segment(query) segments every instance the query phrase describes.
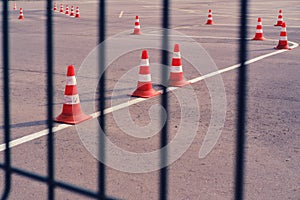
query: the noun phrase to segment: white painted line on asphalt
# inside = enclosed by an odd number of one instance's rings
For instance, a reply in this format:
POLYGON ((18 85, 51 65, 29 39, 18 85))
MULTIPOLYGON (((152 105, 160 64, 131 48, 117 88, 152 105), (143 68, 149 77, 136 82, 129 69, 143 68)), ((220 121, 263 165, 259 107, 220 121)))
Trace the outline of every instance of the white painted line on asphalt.
MULTIPOLYGON (((48 129, 47 129, 13 140, 9 143, 9 147, 11 148, 19 145, 33 140, 39 138, 48 134, 48 129)), ((195 83, 208 78, 236 69, 240 67, 240 64, 235 64, 235 65, 213 72, 210 73, 196 78, 189 80, 190 83, 195 83)), ((148 100, 147 98, 136 98, 124 103, 105 109, 104 112, 106 114, 125 108, 138 103, 141 102, 148 100)), ((246 64, 250 64, 261 60, 265 58, 279 54, 290 50, 276 50, 276 51, 263 55, 254 58, 247 61, 246 60, 246 64)), ((72 125, 65 124, 61 124, 53 128, 53 133, 57 132, 59 131, 74 126, 72 125)), ((295 48, 299 46, 299 44, 294 42, 289 41, 289 43, 293 46, 290 46, 291 49, 295 48)), ((91 113, 92 119, 96 118, 100 116, 100 112, 96 112, 92 114, 91 113)), ((0 147, 0 152, 4 151, 6 148, 5 149, 5 144, 1 144, 0 147)), ((178 89, 175 87, 169 87, 167 92, 172 91, 178 89)), ((219 38, 217 37, 210 37, 213 38, 219 38)), ((240 38, 235 38, 238 39, 240 38)))
POLYGON ((124 11, 121 11, 119 15, 119 18, 122 18, 124 11))
MULTIPOLYGON (((14 147, 19 145, 33 140, 39 138, 48 134, 48 129, 44 129, 44 130, 38 132, 25 136, 22 137, 11 141, 9 144, 10 148, 14 147)), ((61 124, 53 128, 53 132, 56 132, 72 126, 72 125, 65 124, 61 124)), ((1 144, 0 147, 0 152, 5 150, 5 144, 1 144)))
MULTIPOLYGON (((240 64, 235 64, 235 65, 219 70, 202 76, 195 78, 191 80, 188 81, 191 83, 195 83, 200 81, 214 76, 220 74, 236 69, 240 67, 242 65, 240 64)), ((260 56, 257 57, 249 60, 244 63, 247 65, 248 65, 252 63, 256 62, 265 58, 279 54, 290 50, 278 50, 271 53, 260 56)), ((294 46, 291 46, 292 49, 298 47, 298 44, 293 42, 288 41, 294 46)))

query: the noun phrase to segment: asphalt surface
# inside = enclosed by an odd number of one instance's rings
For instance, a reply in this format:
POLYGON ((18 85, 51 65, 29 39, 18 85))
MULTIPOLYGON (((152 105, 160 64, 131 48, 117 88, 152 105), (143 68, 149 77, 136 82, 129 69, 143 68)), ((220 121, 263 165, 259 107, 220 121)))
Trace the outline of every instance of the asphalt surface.
MULTIPOLYGON (((248 66, 248 91, 245 193, 245 199, 287 199, 298 200, 300 196, 300 156, 300 118, 299 47, 258 60, 248 66)), ((224 102, 226 115, 223 127, 219 129, 221 134, 211 152, 203 158, 199 158, 199 150, 213 120, 223 121, 212 117, 212 92, 208 84, 217 80, 215 76, 194 83, 189 87, 176 91, 189 97, 191 91, 196 97, 197 103, 185 107, 190 111, 188 127, 197 126, 195 137, 191 139, 191 144, 178 159, 169 165, 169 199, 183 200, 192 199, 233 199, 234 189, 234 174, 237 86, 237 68, 220 74, 226 96, 224 102), (200 119, 190 118, 197 115, 199 109, 200 119)), ((11 2, 10 22, 11 138, 14 140, 46 129, 46 39, 45 2, 32 2, 17 1, 17 6, 23 8, 25 20, 18 20, 19 11, 13 11, 11 2)), ((170 40, 171 46, 175 43, 182 44, 183 67, 185 78, 190 80, 214 71, 225 69, 238 63, 239 43, 239 1, 202 1, 188 0, 171 2, 170 28, 179 32, 184 36, 170 40), (203 61, 195 66, 188 58, 188 53, 196 53, 188 46, 190 39, 202 47, 203 61), (205 25, 208 9, 213 9, 214 26, 205 25), (200 66, 201 72, 195 70, 200 66)), ((127 97, 136 87, 138 67, 140 63, 141 50, 127 43, 134 40, 138 44, 155 44, 160 41, 161 9, 160 1, 124 1, 115 0, 107 2, 107 38, 120 38, 123 42, 108 48, 114 52, 126 47, 129 51, 116 57, 107 70, 107 102, 107 108, 113 107, 117 104, 127 101, 127 97), (133 31, 135 15, 140 16, 141 29, 144 34, 140 36, 129 35, 133 31)), ((77 19, 55 12, 54 17, 54 111, 56 116, 60 113, 62 108, 67 66, 73 64, 78 75, 78 83, 84 90, 79 90, 80 100, 87 114, 95 113, 95 88, 90 88, 90 79, 95 78, 93 68, 88 59, 98 43, 97 1, 65 1, 56 4, 79 5, 81 18, 77 19), (91 77, 85 77, 87 71, 91 77)), ((97 161, 92 152, 94 147, 95 135, 91 135, 94 119, 77 126, 66 126, 55 133, 55 143, 56 163, 55 177, 60 180, 93 190, 97 190, 97 161)), ((287 24, 288 39, 292 47, 300 42, 300 5, 298 0, 285 1, 273 0, 260 1, 254 0, 249 4, 248 37, 253 38, 258 17, 262 17, 265 41, 248 41, 248 60, 275 52, 273 48, 278 43, 280 28, 272 26, 276 22, 279 8, 283 10, 283 17, 287 24)), ((156 169, 150 172, 138 173, 125 172, 111 165, 107 170, 107 194, 122 199, 158 199, 159 182, 159 173, 156 169)), ((22 143, 11 148, 13 166, 44 175, 47 173, 47 151, 46 136, 22 143)), ((159 135, 155 131, 150 135, 140 138, 128 135, 116 121, 111 112, 106 115, 108 138, 121 149, 138 153, 144 153, 159 150, 159 135)), ((47 188, 44 184, 14 175, 10 199, 47 199, 47 188)), ((149 114, 153 105, 159 104, 159 96, 123 108, 128 108, 133 123, 123 128, 139 127, 147 126, 151 122, 149 114)), ((181 127, 182 104, 173 90, 170 94, 170 121, 169 128, 171 142, 181 127)), ((153 72, 159 69, 154 63, 160 63, 160 49, 149 48, 150 66, 153 62, 153 72)), ((89 199, 57 188, 56 199, 89 199)), ((158 89, 161 82, 158 72, 152 75, 154 88, 158 89)), ((126 160, 120 166, 132 166, 126 160)), ((3 116, 3 101, 1 97, 1 116, 3 116)), ((193 130, 187 129, 183 132, 192 134, 193 130)), ((1 170, 0 175, 2 180, 5 174, 1 170)), ((159 118, 154 116, 154 121, 159 123, 159 118)), ((3 133, 3 122, 1 122, 1 133, 3 133)), ((3 161, 3 148, 0 156, 3 161)), ((144 131, 136 131, 142 135, 144 131)), ((149 159, 149 167, 153 164, 149 159)), ((0 185, 3 189, 3 180, 0 185)), ((1 89, 4 84, 0 82, 1 89)))

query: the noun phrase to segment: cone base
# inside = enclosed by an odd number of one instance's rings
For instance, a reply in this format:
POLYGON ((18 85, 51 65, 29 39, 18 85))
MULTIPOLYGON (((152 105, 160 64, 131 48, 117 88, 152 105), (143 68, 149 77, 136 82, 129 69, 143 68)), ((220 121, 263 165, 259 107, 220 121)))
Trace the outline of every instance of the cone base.
POLYGON ((205 24, 206 25, 213 25, 213 21, 212 20, 208 20, 205 24))
POLYGON ((141 35, 143 33, 140 31, 135 31, 131 34, 134 35, 141 35))
POLYGON ((274 49, 279 50, 286 49, 287 50, 291 50, 291 48, 287 45, 282 46, 278 45, 279 46, 274 47, 274 49))
POLYGON ((262 37, 258 37, 254 36, 256 37, 252 38, 252 40, 265 40, 267 38, 262 37))
POLYGON ((134 97, 149 98, 160 95, 162 93, 153 89, 147 90, 148 91, 136 89, 130 96, 134 97))
POLYGON ((191 83, 185 80, 181 80, 179 81, 169 81, 169 86, 176 87, 182 87, 191 83))
POLYGON ((274 24, 274 26, 282 26, 282 23, 276 23, 278 24, 274 24))
POLYGON ((24 19, 24 16, 19 16, 18 20, 19 19, 20 20, 24 19))
POLYGON ((56 122, 62 123, 71 124, 73 125, 78 124, 84 121, 88 120, 92 118, 92 116, 87 115, 83 113, 82 113, 75 115, 68 115, 61 113, 63 114, 61 114, 53 120, 56 122))

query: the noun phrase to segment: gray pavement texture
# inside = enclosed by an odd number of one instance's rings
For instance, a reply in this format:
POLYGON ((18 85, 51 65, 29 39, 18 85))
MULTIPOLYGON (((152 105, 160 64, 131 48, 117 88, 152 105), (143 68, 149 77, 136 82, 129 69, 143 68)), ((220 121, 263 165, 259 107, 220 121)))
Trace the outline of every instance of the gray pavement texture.
MULTIPOLYGON (((249 65, 248 69, 248 91, 245 196, 247 200, 285 199, 300 200, 300 88, 299 47, 295 49, 262 59, 249 65)), ((191 85, 198 102, 200 113, 200 121, 190 121, 191 124, 199 123, 197 133, 190 146, 183 155, 169 166, 169 199, 180 200, 192 200, 233 199, 234 185, 235 136, 236 126, 237 69, 221 74, 226 94, 226 116, 224 126, 221 131, 221 135, 213 149, 205 158, 199 158, 198 153, 211 121, 212 107, 212 98, 206 81, 200 81, 191 85)), ((10 55, 11 67, 10 71, 12 140, 46 129, 46 48, 45 1, 12 1, 10 16, 10 55), (18 20, 18 11, 12 11, 13 2, 24 9, 25 20, 18 20)), ((178 31, 202 46, 219 69, 223 69, 238 63, 239 31, 239 1, 218 0, 214 1, 177 0, 171 2, 171 29, 178 31), (215 24, 211 26, 204 25, 208 9, 212 9, 215 24)), ((82 65, 90 53, 97 45, 98 17, 96 0, 88 1, 57 1, 58 4, 80 5, 81 19, 75 19, 56 12, 53 14, 54 26, 54 110, 56 116, 60 113, 63 102, 67 65, 74 64, 76 72, 83 69, 82 65)), ((55 143, 56 163, 55 177, 60 180, 93 190, 97 190, 97 159, 88 151, 89 147, 82 140, 84 136, 79 133, 75 126, 55 132, 55 143)), ((249 59, 274 52, 273 47, 278 43, 280 28, 272 26, 276 22, 279 8, 283 10, 283 17, 287 24, 288 40, 300 44, 300 5, 298 0, 267 0, 263 1, 253 0, 249 4, 248 37, 254 37, 257 17, 262 17, 264 34, 268 41, 248 41, 249 59)), ((107 2, 107 36, 112 37, 118 34, 125 38, 133 31, 135 15, 140 16, 141 30, 160 28, 161 22, 161 1, 131 0, 125 1, 113 0, 107 2)), ((158 190, 159 172, 137 173, 123 172, 108 166, 107 171, 107 194, 122 199, 132 200, 149 199, 158 199, 158 190)), ((109 98, 115 94, 123 94, 112 98, 122 98, 135 89, 137 80, 137 67, 140 63, 141 49, 132 49, 111 63, 107 71, 107 89, 106 94, 109 98), (133 75, 121 83, 120 93, 115 88, 117 81, 133 70, 133 75)), ((45 175, 47 170, 47 148, 46 137, 42 137, 12 148, 12 162, 14 166, 45 175)), ((107 134, 109 139, 120 148, 137 153, 144 153, 159 149, 159 134, 144 138, 138 138, 124 134, 111 113, 106 115, 107 121, 107 134)), ((47 188, 44 184, 22 177, 14 175, 10 199, 47 199, 47 188)), ((154 105, 159 104, 159 96, 136 104, 129 107, 130 115, 135 125, 144 126, 150 123, 149 110, 154 105)), ((174 139, 180 126, 181 105, 174 92, 170 92, 170 122, 169 126, 170 140, 174 139)), ((189 80, 204 75, 198 72, 188 60, 183 59, 184 76, 189 80)), ((96 113, 94 99, 90 99, 91 91, 78 91, 83 105, 88 106, 96 113)), ((64 190, 56 189, 56 199, 89 199, 64 190)), ((160 50, 149 48, 150 63, 160 63, 160 50)), ((78 76, 78 84, 85 85, 89 77, 78 76)), ((0 114, 3 119, 3 93, 0 91, 0 114)), ((153 86, 158 89, 159 78, 153 75, 153 86)), ((0 171, 0 188, 3 188, 4 172, 0 171)), ((77 127, 89 127, 93 119, 77 127)), ((0 138, 3 142, 3 120, 0 129, 0 138)), ((141 37, 130 36, 138 41, 143 42, 141 37)), ((149 34, 159 35, 159 32, 150 31, 149 34)), ((112 104, 108 97, 107 108, 112 104)), ((0 153, 1 162, 3 159, 3 152, 0 153)), ((188 53, 181 51, 183 57, 188 53)), ((4 85, 1 80, 0 89, 4 85)))

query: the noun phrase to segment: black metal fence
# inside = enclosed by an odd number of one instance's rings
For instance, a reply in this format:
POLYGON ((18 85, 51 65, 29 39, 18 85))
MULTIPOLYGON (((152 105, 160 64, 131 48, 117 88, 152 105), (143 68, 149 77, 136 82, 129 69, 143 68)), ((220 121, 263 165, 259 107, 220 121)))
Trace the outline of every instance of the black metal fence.
MULTIPOLYGON (((4 141, 6 146, 4 154, 4 162, 0 164, 0 168, 5 171, 5 177, 4 190, 0 199, 8 199, 11 188, 11 182, 12 174, 16 174, 25 177, 47 184, 48 188, 48 200, 55 199, 55 188, 59 188, 97 199, 115 199, 106 195, 106 181, 105 164, 98 162, 98 191, 93 191, 56 180, 54 175, 55 157, 54 149, 53 116, 53 39, 52 16, 52 0, 47 0, 47 16, 46 25, 47 31, 46 38, 47 78, 47 124, 49 132, 47 136, 47 176, 32 173, 23 169, 17 168, 11 165, 11 152, 9 147, 10 137, 10 88, 9 71, 10 67, 9 52, 9 9, 8 0, 3 0, 2 25, 2 43, 3 76, 4 126, 4 141)), ((240 38, 239 61, 242 65, 239 69, 238 92, 237 132, 236 135, 237 140, 236 145, 236 161, 235 184, 235 200, 243 199, 244 163, 244 153, 246 114, 246 97, 247 67, 245 63, 247 56, 247 43, 246 39, 247 27, 247 0, 241 0, 240 9, 240 38)), ((105 49, 102 48, 99 57, 99 71, 104 74, 101 77, 99 91, 99 105, 100 115, 99 120, 102 130, 105 131, 105 116, 104 112, 105 106, 105 70, 100 66, 105 66, 105 49)), ((106 26, 106 0, 99 0, 99 22, 98 39, 100 44, 105 40, 106 26)), ((160 171, 160 193, 159 198, 162 200, 168 199, 168 167, 163 167, 160 171)), ((166 30, 169 28, 169 0, 162 0, 163 9, 162 10, 162 27, 166 30)), ((168 124, 164 123, 161 135, 161 147, 166 146, 168 139, 168 124)), ((168 97, 167 88, 164 86, 161 101, 162 106, 168 111, 168 97)), ((104 138, 100 136, 99 149, 101 160, 105 160, 105 145, 104 138)), ((162 64, 168 66, 168 52, 162 49, 162 64)), ((161 152, 161 166, 164 166, 167 161, 167 149, 161 152)), ((166 31, 162 38, 162 47, 168 47, 168 32, 166 31)), ((165 80, 167 73, 162 71, 162 79, 165 80)))

